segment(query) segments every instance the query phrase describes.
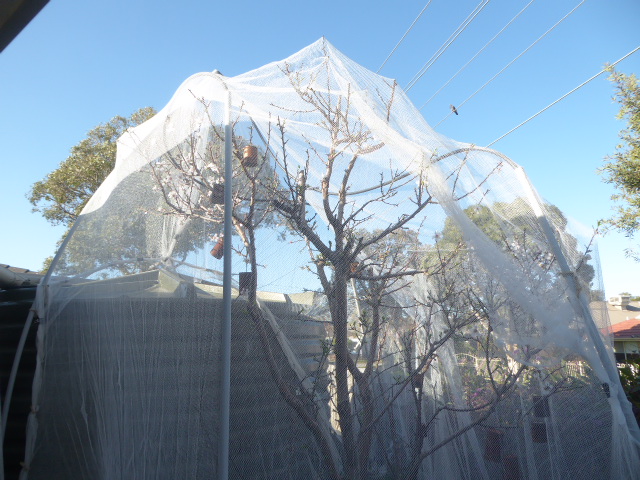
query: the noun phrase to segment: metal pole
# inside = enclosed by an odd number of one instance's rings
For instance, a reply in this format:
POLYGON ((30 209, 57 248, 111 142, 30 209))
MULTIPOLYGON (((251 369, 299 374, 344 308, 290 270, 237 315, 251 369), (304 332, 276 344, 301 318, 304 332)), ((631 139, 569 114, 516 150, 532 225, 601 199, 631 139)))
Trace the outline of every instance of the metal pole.
POLYGON ((232 230, 232 181, 233 177, 232 162, 232 134, 230 122, 230 114, 231 104, 230 93, 228 91, 225 108, 224 133, 225 153, 224 229, 223 274, 223 317, 221 327, 221 372, 220 405, 220 423, 219 427, 217 480, 227 480, 229 471, 229 436, 230 414, 230 378, 231 356, 231 311, 232 289, 232 266, 231 262, 232 230))

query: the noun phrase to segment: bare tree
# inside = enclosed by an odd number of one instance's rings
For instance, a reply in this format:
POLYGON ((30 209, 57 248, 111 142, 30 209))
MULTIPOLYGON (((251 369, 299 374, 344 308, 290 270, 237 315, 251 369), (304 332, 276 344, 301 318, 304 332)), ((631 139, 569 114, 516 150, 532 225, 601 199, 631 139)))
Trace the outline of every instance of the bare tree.
MULTIPOLYGON (((232 166, 233 170, 232 211, 232 221, 235 232, 242 241, 243 248, 234 247, 235 253, 243 257, 249 266, 250 280, 246 288, 248 312, 257 330, 269 370, 281 396, 296 413, 314 436, 326 462, 327 471, 334 480, 340 478, 338 463, 328 435, 328 426, 319 423, 314 392, 287 381, 283 372, 283 366, 278 364, 270 331, 271 327, 259 303, 257 295, 257 283, 259 268, 256 235, 258 229, 278 221, 271 197, 280 190, 271 167, 271 131, 266 132, 266 137, 255 139, 256 130, 253 125, 249 127, 247 136, 237 135, 239 117, 232 120, 232 166), (265 142, 258 149, 253 143, 265 142)), ((202 124, 180 144, 169 150, 159 161, 152 164, 152 172, 156 182, 155 188, 161 191, 164 205, 158 209, 161 214, 181 219, 185 226, 195 219, 202 219, 212 228, 211 241, 218 246, 233 239, 224 239, 221 233, 225 207, 223 199, 224 185, 224 128, 208 118, 206 122, 206 138, 202 137, 202 124)), ((209 106, 204 99, 199 99, 207 111, 209 106)), ((214 247, 211 254, 218 255, 222 253, 214 247)))
MULTIPOLYGON (((282 168, 286 189, 275 194, 273 204, 292 230, 301 236, 310 248, 316 272, 327 300, 333 329, 333 350, 335 354, 335 402, 344 455, 342 469, 345 478, 372 479, 369 469, 374 433, 384 419, 392 415, 394 405, 408 390, 413 392, 416 408, 413 445, 403 468, 396 458, 388 468, 399 478, 415 478, 424 458, 483 421, 478 419, 464 426, 436 445, 423 448, 427 430, 445 408, 435 411, 430 418, 424 420, 422 409, 422 381, 425 373, 437 358, 439 349, 470 324, 482 322, 483 318, 476 309, 470 308, 445 311, 447 327, 436 332, 430 329, 429 321, 417 321, 401 317, 408 307, 393 299, 396 293, 410 288, 411 278, 417 275, 434 275, 446 267, 453 254, 442 257, 439 266, 426 270, 418 258, 401 247, 408 239, 400 239, 408 226, 418 220, 435 201, 428 188, 425 170, 410 172, 391 168, 370 190, 378 193, 364 202, 356 200, 351 184, 360 162, 365 162, 366 156, 384 148, 384 143, 377 139, 362 119, 352 113, 350 89, 343 95, 334 95, 329 86, 320 91, 302 82, 295 72, 285 69, 294 89, 310 110, 318 114, 320 127, 324 129, 331 142, 325 151, 309 140, 306 153, 308 159, 304 168, 294 168, 288 157, 286 123, 280 119, 276 124, 280 139, 276 157, 282 168), (399 215, 382 228, 368 233, 364 227, 372 218, 371 212, 382 206, 393 205, 401 188, 406 188, 408 177, 414 186, 409 210, 403 209, 399 215), (360 284, 366 307, 350 325, 349 282, 360 284), (312 209, 307 197, 314 194, 331 235, 328 239, 319 232, 318 213, 312 209), (316 184, 311 179, 310 160, 323 162, 324 170, 316 184), (384 387, 380 379, 391 372, 403 371, 391 389, 384 387), (349 350, 349 341, 355 335, 364 349, 354 355, 349 350), (382 314, 395 309, 397 318, 393 322, 382 314), (415 342, 419 331, 424 341, 415 342), (394 357, 402 360, 382 361, 394 357), (337 185, 337 190, 332 192, 331 185, 337 185)), ((524 366, 493 384, 494 393, 490 407, 501 401, 525 368, 524 366)), ((396 84, 391 84, 386 94, 387 122, 392 112, 396 84)), ((490 416, 491 408, 484 415, 490 416)))
MULTIPOLYGON (((291 161, 287 121, 276 117, 262 133, 252 121, 245 136, 237 134, 239 118, 233 122, 234 183, 232 213, 234 227, 244 246, 236 251, 245 257, 252 273, 247 298, 249 312, 259 334, 270 372, 281 396, 310 430, 321 452, 329 475, 333 480, 377 478, 370 465, 373 457, 385 449, 375 445, 384 429, 394 453, 386 458, 386 470, 396 478, 417 479, 423 460, 489 419, 501 403, 511 395, 528 368, 525 362, 511 362, 495 344, 492 323, 494 312, 510 307, 492 280, 470 270, 464 243, 460 240, 444 249, 437 245, 426 253, 420 226, 429 206, 437 205, 428 185, 426 169, 407 170, 391 167, 366 192, 374 192, 361 202, 351 185, 368 156, 386 148, 358 115, 353 115, 350 89, 343 95, 334 93, 329 85, 320 92, 291 70, 284 69, 296 94, 319 119, 318 126, 329 139, 328 148, 308 139, 303 164, 291 161), (267 224, 277 224, 299 236, 307 246, 329 310, 334 339, 326 348, 320 364, 325 364, 333 353, 335 396, 332 400, 341 436, 340 457, 318 413, 314 391, 286 382, 269 339, 269 323, 257 299, 258 253, 256 230, 267 224), (435 402, 429 385, 443 356, 452 355, 451 345, 459 338, 471 343, 482 364, 489 393, 479 402, 435 402), (412 399, 414 410, 408 439, 399 437, 396 424, 399 403, 412 399), (366 228, 380 208, 398 207, 400 192, 405 196, 399 213, 380 228, 366 228), (432 428, 445 415, 460 415, 459 427, 436 439, 432 428), (244 148, 260 142, 256 163, 245 164, 244 148), (428 286, 422 296, 414 294, 417 279, 428 286), (311 163, 325 166, 319 174, 311 170, 311 163)), ((161 162, 154 165, 153 172, 166 204, 163 213, 185 219, 202 218, 219 225, 224 207, 217 199, 220 193, 223 130, 211 121, 207 139, 195 135, 170 151, 161 162)), ((378 92, 387 105, 386 120, 392 115, 396 84, 389 84, 387 92, 378 92)), ((452 179, 454 200, 461 200, 473 192, 456 193, 457 178, 452 179)), ((537 353, 533 348, 524 355, 525 360, 537 353)), ((450 391, 439 396, 453 396, 450 391)))

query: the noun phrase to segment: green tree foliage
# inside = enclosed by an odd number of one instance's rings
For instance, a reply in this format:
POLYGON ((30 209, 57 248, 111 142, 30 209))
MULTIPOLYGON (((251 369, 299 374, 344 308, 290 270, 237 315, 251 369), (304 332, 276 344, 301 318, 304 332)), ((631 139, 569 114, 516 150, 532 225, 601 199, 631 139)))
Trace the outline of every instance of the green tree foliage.
POLYGON ((627 361, 627 363, 622 363, 618 364, 618 370, 622 386, 627 397, 633 407, 633 414, 640 425, 640 359, 635 358, 627 361))
MULTIPOLYGON (((615 91, 615 100, 621 105, 617 118, 627 121, 627 127, 620 132, 621 143, 617 147, 616 153, 608 157, 604 166, 600 171, 606 183, 613 184, 618 192, 611 198, 618 203, 613 216, 603 221, 605 228, 610 228, 623 232, 629 237, 633 237, 640 227, 640 86, 635 75, 628 75, 612 70, 610 80, 614 83, 615 91)), ((637 252, 628 251, 636 260, 640 260, 637 252)))
POLYGON ((69 226, 75 221, 87 202, 115 165, 116 153, 116 140, 129 128, 134 127, 152 117, 157 112, 149 106, 135 112, 127 118, 118 116, 88 132, 87 137, 72 148, 69 157, 43 179, 33 184, 27 197, 33 206, 33 211, 41 213, 51 224, 69 226))
MULTIPOLYGON (((539 278, 540 274, 554 270, 555 258, 546 243, 543 233, 526 213, 531 210, 520 198, 510 203, 499 202, 492 205, 495 214, 487 206, 479 205, 468 207, 465 212, 471 220, 487 237, 515 259, 531 277, 546 283, 550 280, 539 278)), ((447 218, 442 231, 437 235, 435 248, 426 254, 424 261, 425 268, 429 271, 433 271, 445 262, 451 269, 456 265, 469 269, 462 232, 451 218, 447 218)), ((571 251, 579 249, 577 239, 566 232, 567 219, 557 206, 546 204, 546 211, 554 225, 558 228, 568 249, 571 251)), ((595 275, 594 267, 588 262, 592 259, 588 251, 576 265, 576 273, 585 288, 590 288, 595 275)))
MULTIPOLYGON (((43 179, 33 184, 27 198, 33 206, 32 211, 41 213, 45 219, 54 225, 64 225, 70 228, 90 198, 114 167, 116 158, 117 140, 128 128, 134 127, 151 118, 157 112, 151 107, 143 107, 127 117, 117 116, 89 131, 86 138, 72 148, 69 157, 43 179)), ((48 257, 43 263, 43 270, 47 271, 54 257, 48 257)), ((58 242, 58 247, 67 234, 68 230, 58 242)))

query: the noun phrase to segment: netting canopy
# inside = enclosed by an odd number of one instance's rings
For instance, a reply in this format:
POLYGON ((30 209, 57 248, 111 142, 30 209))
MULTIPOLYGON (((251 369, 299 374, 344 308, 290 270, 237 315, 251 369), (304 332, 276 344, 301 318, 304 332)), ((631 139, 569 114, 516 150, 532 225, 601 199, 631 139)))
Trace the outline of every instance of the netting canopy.
POLYGON ((518 165, 499 152, 449 139, 433 131, 394 80, 367 71, 322 39, 288 58, 235 77, 203 72, 188 78, 158 114, 119 139, 116 165, 77 220, 38 291, 38 357, 23 479, 216 479, 228 454, 228 477, 236 479, 497 479, 638 478, 639 430, 618 379, 607 327, 596 255, 588 242, 571 233, 560 209, 541 200, 518 165), (225 358, 230 358, 230 376, 224 373, 225 358))

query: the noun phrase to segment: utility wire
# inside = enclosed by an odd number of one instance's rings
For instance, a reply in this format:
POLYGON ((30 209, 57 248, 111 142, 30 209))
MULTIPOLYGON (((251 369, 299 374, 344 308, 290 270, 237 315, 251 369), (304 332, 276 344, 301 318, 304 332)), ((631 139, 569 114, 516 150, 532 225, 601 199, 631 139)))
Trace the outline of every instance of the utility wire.
POLYGON ((491 0, 482 0, 474 10, 461 24, 440 48, 436 52, 422 67, 405 88, 405 92, 408 92, 417 82, 439 58, 477 16, 488 4, 491 0))
MULTIPOLYGON (((516 61, 559 25, 579 8, 587 0, 581 0, 579 4, 575 6, 572 10, 550 28, 522 52, 518 55, 490 79, 460 104, 456 105, 456 108, 459 109, 500 75, 516 61)), ((450 113, 437 123, 434 127, 435 128, 449 118, 453 112, 450 113)))
POLYGON ((387 57, 379 68, 376 73, 379 73, 400 45, 422 15, 429 6, 432 0, 429 0, 425 6, 422 10, 414 20, 408 29, 387 57))
POLYGON ((414 76, 405 88, 405 91, 409 91, 426 72, 439 58, 458 37, 489 2, 491 0, 482 0, 465 19, 431 57, 414 76))
POLYGON ((519 124, 487 145, 489 147, 496 143, 522 126, 548 109, 561 101, 565 98, 590 82, 617 64, 636 52, 640 49, 640 45, 633 50, 613 63, 609 65, 598 73, 594 75, 584 82, 579 85, 538 112, 519 124))
POLYGON ((492 43, 532 4, 536 0, 532 0, 518 13, 490 40, 462 67, 442 86, 418 109, 421 110, 429 103, 446 87, 472 62, 492 43))

